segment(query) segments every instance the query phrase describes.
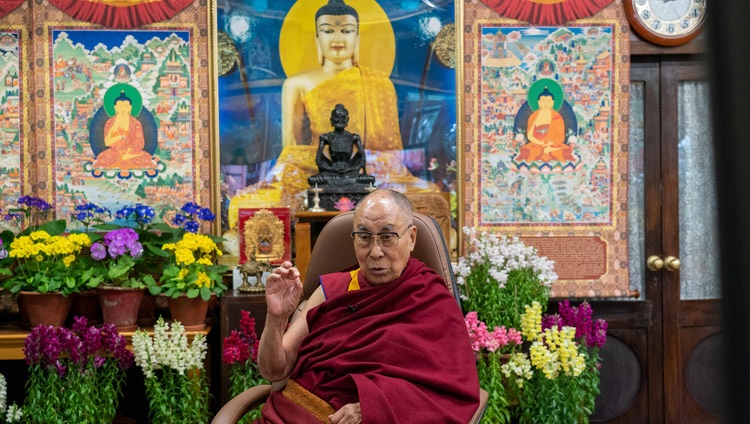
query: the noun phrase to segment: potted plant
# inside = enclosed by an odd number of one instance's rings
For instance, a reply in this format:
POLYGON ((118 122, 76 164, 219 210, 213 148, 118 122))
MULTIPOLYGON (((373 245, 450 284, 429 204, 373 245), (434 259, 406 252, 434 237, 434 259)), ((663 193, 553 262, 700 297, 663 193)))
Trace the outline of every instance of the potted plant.
POLYGON ((71 295, 87 287, 95 273, 85 255, 84 249, 92 244, 87 234, 51 234, 42 228, 29 234, 16 237, 10 245, 9 257, 13 258, 15 267, 12 275, 4 281, 3 286, 12 293, 19 295, 19 306, 25 310, 32 326, 41 324, 59 326, 63 324, 70 308, 72 300, 71 295))
POLYGON ((97 229, 101 231, 108 231, 125 227, 131 228, 137 233, 143 248, 143 253, 138 265, 139 269, 156 277, 161 274, 168 258, 169 254, 162 249, 163 244, 177 241, 182 231, 165 223, 153 223, 156 213, 152 207, 141 203, 125 206, 115 211, 115 219, 119 220, 123 225, 113 223, 98 225, 97 229))
MULTIPOLYGON (((258 385, 269 384, 260 374, 257 362, 259 340, 255 328, 255 320, 248 311, 240 310, 241 316, 239 330, 233 330, 228 337, 223 339, 222 361, 231 366, 229 374, 230 386, 229 394, 234 397, 246 390, 258 385)), ((242 417, 241 423, 248 423, 261 416, 259 406, 242 417)))
POLYGON ((115 229, 106 233, 101 240, 92 244, 90 250, 92 259, 96 261, 98 282, 97 291, 101 305, 104 322, 115 324, 120 330, 127 331, 133 330, 137 327, 138 313, 144 290, 148 285, 155 284, 152 276, 148 274, 142 274, 136 271, 136 265, 143 253, 143 247, 139 240, 139 236, 133 228, 125 227, 115 229))
POLYGON ((208 346, 206 338, 203 334, 196 334, 190 344, 184 327, 179 321, 174 321, 171 326, 160 317, 156 321, 153 336, 140 329, 133 335, 133 347, 136 363, 141 369, 145 378, 146 397, 148 401, 150 421, 157 423, 173 422, 190 423, 203 423, 208 422, 209 408, 209 394, 207 377, 204 368, 204 362, 208 346))
POLYGON ((496 423, 573 423, 586 422, 593 411, 593 403, 598 390, 598 350, 606 337, 606 322, 593 320, 591 308, 585 301, 580 307, 571 307, 568 301, 559 303, 559 315, 544 315, 549 299, 550 286, 557 279, 553 262, 536 254, 535 250, 518 239, 465 229, 470 245, 468 254, 460 259, 456 271, 469 333, 476 346, 478 371, 482 387, 491 394, 483 422, 496 423), (514 342, 503 344, 512 335, 514 342), (496 328, 491 334, 485 327, 492 327, 496 328), (519 335, 524 343, 519 343, 519 335))
POLYGON ((100 328, 89 326, 85 318, 75 318, 72 329, 41 326, 34 327, 26 339, 24 352, 29 369, 29 377, 26 383, 26 394, 23 409, 32 413, 28 414, 28 423, 68 422, 85 423, 113 422, 124 382, 126 370, 132 365, 135 356, 127 348, 127 340, 110 324, 105 324, 100 328))
MULTIPOLYGON (((93 243, 101 240, 102 235, 94 231, 96 226, 104 223, 111 218, 111 214, 108 209, 92 203, 82 203, 75 206, 71 215, 72 221, 77 222, 80 230, 89 235, 93 243)), ((102 324, 102 312, 98 295, 94 288, 89 288, 80 291, 74 297, 69 316, 85 316, 90 324, 102 324)), ((88 282, 90 287, 96 285, 96 280, 88 282)))
POLYGON ((202 329, 205 325, 205 319, 209 303, 213 296, 220 296, 227 288, 223 283, 223 274, 228 270, 227 266, 218 264, 217 259, 223 254, 211 237, 204 235, 186 232, 178 242, 164 244, 163 249, 170 253, 170 258, 161 276, 159 284, 153 284, 148 287, 153 295, 162 294, 168 298, 169 308, 172 318, 181 321, 187 329, 195 330, 202 329))

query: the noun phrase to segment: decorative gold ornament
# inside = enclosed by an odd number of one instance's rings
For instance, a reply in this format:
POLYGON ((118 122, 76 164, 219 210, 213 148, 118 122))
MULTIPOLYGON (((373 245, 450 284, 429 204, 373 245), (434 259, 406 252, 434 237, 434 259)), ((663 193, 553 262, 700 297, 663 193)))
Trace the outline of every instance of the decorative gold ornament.
POLYGON ((455 52, 455 45, 456 41, 455 36, 455 28, 454 24, 446 24, 440 31, 433 42, 433 48, 439 63, 449 68, 454 69, 456 65, 455 52))
POLYGON ((263 209, 257 212, 249 219, 245 223, 244 235, 245 245, 245 255, 247 259, 254 258, 259 261, 264 261, 273 262, 281 260, 284 254, 284 223, 269 210, 263 209))
POLYGON ((236 65, 239 65, 240 61, 239 53, 232 39, 224 32, 218 30, 218 59, 219 75, 222 76, 226 75, 233 70, 236 65))
POLYGON ((242 285, 237 290, 241 292, 250 293, 257 293, 262 292, 266 289, 261 280, 263 273, 272 271, 272 267, 270 263, 266 261, 261 262, 256 261, 255 257, 250 257, 246 262, 239 267, 240 273, 242 280, 242 285), (255 283, 252 285, 249 284, 249 277, 255 277, 255 283))

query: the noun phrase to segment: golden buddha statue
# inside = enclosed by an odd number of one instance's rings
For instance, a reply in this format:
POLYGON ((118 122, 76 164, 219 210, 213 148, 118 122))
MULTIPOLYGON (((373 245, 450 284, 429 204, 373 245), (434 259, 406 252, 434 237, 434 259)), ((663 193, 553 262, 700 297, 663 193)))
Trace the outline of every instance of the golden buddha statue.
POLYGON ((307 178, 319 172, 316 162, 319 138, 330 131, 330 113, 338 103, 346 104, 349 116, 347 130, 361 137, 362 147, 367 150, 368 170, 379 186, 403 192, 438 192, 439 188, 434 183, 416 178, 401 161, 400 153, 403 149, 400 132, 396 92, 388 74, 359 64, 360 24, 358 11, 341 0, 330 0, 327 4, 318 9, 315 16, 315 38, 319 66, 288 77, 283 84, 281 100, 283 149, 274 166, 264 180, 246 188, 231 199, 228 214, 230 228, 236 225, 238 209, 242 207, 263 207, 288 206, 295 210, 299 209, 309 186, 307 178))

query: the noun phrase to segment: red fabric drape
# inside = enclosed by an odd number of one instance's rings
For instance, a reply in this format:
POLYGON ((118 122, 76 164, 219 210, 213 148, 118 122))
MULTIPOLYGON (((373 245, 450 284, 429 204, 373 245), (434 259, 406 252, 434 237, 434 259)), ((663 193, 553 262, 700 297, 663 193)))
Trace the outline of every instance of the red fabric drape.
POLYGON ((0 0, 0 18, 4 17, 11 12, 26 0, 0 0))
POLYGON ((482 2, 493 9, 502 16, 528 22, 534 25, 561 25, 567 22, 592 16, 611 3, 613 0, 560 0, 556 2, 549 0, 482 0, 482 2))
POLYGON ((140 2, 129 1, 136 4, 124 6, 124 2, 118 2, 103 0, 49 0, 49 2, 73 18, 117 29, 128 29, 166 20, 171 18, 193 2, 193 0, 144 0, 140 2))

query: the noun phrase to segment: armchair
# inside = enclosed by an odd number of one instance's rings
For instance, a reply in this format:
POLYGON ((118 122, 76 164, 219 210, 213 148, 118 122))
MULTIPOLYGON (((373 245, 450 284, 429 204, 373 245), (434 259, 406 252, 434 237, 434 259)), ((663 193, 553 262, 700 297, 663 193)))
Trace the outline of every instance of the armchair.
MULTIPOLYGON (((349 267, 357 262, 350 236, 354 212, 347 212, 336 216, 329 221, 319 235, 312 251, 309 266, 303 284, 303 299, 309 298, 318 286, 318 276, 327 273, 336 272, 349 267)), ((458 292, 450 263, 450 256, 439 226, 431 217, 414 212, 414 223, 417 228, 417 241, 412 256, 419 259, 443 277, 446 283, 446 287, 460 304, 458 292)), ((226 403, 213 419, 212 424, 234 424, 251 409, 264 402, 271 390, 282 390, 286 381, 267 385, 257 386, 247 390, 226 403)), ((486 406, 489 394, 480 388, 480 405, 469 424, 479 423, 486 406)), ((305 299, 296 310, 300 311, 304 305, 305 299)), ((292 319, 299 318, 295 315, 292 319)))

